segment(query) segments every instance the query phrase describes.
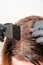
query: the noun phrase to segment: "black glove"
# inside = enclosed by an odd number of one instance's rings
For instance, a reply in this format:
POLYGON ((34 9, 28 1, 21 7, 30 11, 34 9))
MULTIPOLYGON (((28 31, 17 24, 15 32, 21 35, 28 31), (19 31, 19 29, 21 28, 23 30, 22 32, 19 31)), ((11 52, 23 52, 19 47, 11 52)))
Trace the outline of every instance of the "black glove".
POLYGON ((39 43, 43 44, 43 20, 41 21, 39 21, 33 24, 33 29, 32 36, 35 37, 36 37, 36 42, 39 43))
POLYGON ((1 23, 0 26, 0 41, 4 41, 4 33, 6 30, 6 29, 1 23))

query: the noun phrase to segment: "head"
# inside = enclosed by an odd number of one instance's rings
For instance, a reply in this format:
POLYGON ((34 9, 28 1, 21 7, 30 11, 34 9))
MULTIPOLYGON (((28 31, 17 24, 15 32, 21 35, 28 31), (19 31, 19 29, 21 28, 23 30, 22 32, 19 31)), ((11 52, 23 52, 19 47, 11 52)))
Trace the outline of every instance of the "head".
POLYGON ((43 46, 41 44, 37 44, 35 41, 36 38, 33 38, 32 35, 31 35, 33 30, 32 26, 34 23, 35 22, 42 20, 43 20, 43 18, 39 16, 28 16, 30 17, 26 17, 20 20, 15 24, 18 25, 21 27, 21 39, 19 41, 15 40, 10 40, 6 37, 4 44, 4 45, 2 53, 3 54, 2 57, 2 65, 29 65, 27 64, 32 65, 43 65, 42 62, 43 64, 43 53, 42 49, 43 51, 43 46))

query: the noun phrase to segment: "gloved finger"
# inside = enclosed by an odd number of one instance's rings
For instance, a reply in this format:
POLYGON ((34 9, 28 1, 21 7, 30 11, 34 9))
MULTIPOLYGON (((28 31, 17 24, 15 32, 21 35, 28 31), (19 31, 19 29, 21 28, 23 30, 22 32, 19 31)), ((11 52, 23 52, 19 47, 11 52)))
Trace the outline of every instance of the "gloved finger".
POLYGON ((43 36, 43 30, 36 30, 38 31, 34 31, 32 34, 33 37, 43 36))
POLYGON ((41 24, 43 25, 43 20, 41 21, 35 22, 33 26, 34 27, 35 27, 41 24))
POLYGON ((39 43, 43 45, 43 37, 40 37, 36 39, 36 43, 39 43))
POLYGON ((4 25, 0 24, 0 31, 1 29, 4 33, 6 31, 6 27, 4 25))
POLYGON ((43 24, 41 25, 42 24, 38 25, 32 29, 35 31, 38 30, 43 30, 43 24))

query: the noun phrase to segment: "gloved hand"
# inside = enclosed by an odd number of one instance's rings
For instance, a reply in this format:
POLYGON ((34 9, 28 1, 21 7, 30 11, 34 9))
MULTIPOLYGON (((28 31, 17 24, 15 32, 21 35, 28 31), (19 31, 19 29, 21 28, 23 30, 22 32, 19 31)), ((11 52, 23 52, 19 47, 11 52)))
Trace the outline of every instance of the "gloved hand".
POLYGON ((4 41, 4 33, 6 29, 4 26, 5 25, 0 24, 0 41, 4 41))
POLYGON ((39 21, 33 24, 33 29, 32 36, 35 37, 36 37, 36 42, 42 44, 43 46, 43 20, 41 21, 39 21))

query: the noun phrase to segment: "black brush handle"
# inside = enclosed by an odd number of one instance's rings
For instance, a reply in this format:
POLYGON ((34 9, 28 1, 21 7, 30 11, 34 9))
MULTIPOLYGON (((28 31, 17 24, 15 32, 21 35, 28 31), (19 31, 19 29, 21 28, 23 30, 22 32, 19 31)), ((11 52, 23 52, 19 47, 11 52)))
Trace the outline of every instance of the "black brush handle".
POLYGON ((4 41, 4 36, 7 36, 9 39, 14 40, 20 40, 21 37, 19 36, 21 36, 20 31, 20 26, 16 25, 14 25, 11 23, 7 23, 3 25, 1 23, 0 26, 0 41, 4 41))

